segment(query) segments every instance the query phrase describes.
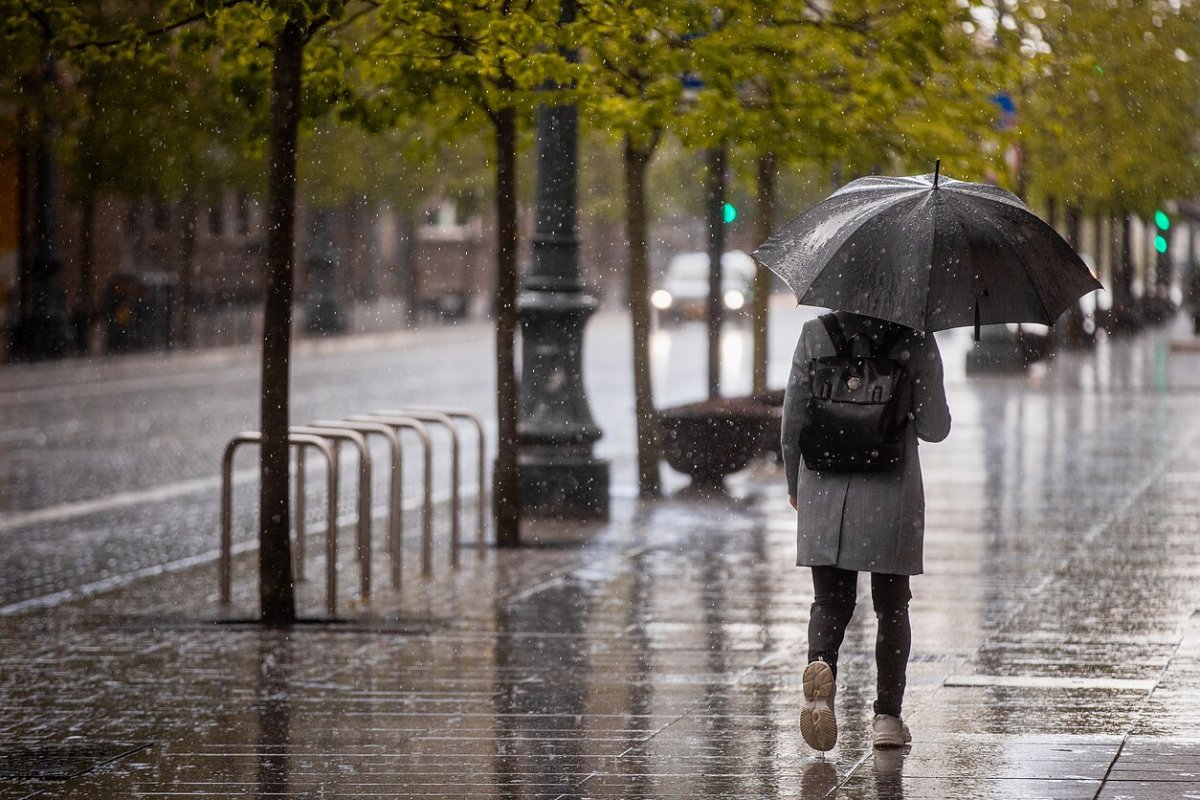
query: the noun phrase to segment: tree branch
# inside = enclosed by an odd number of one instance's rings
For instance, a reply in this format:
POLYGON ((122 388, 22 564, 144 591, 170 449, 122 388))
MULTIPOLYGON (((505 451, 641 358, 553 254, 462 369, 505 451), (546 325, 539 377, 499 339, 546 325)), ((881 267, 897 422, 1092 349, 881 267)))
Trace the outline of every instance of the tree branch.
POLYGON ((381 5, 373 0, 364 0, 364 8, 340 21, 337 25, 330 29, 330 33, 335 33, 345 29, 359 19, 368 14, 379 9, 381 5))
MULTIPOLYGON (((168 33, 199 21, 209 16, 206 12, 201 11, 159 27, 140 32, 139 38, 154 37, 168 33)), ((102 49, 119 46, 132 40, 128 37, 121 37, 107 40, 83 42, 70 45, 65 49, 72 51, 93 48, 102 49)), ((222 0, 221 11, 247 2, 250 0, 222 0)))

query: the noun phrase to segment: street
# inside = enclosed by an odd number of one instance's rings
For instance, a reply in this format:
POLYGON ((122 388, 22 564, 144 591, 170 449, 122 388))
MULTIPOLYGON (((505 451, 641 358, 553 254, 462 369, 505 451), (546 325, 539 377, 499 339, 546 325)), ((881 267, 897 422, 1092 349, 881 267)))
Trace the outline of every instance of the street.
MULTIPOLYGON (((344 622, 276 631, 225 623, 216 599, 217 470, 222 446, 235 431, 256 427, 256 354, 241 350, 7 369, 0 394, 2 469, 0 640, 0 734, 34 756, 91 760, 77 777, 0 776, 0 797, 541 797, 1144 798, 1200 796, 1200 404, 1200 353, 1170 350, 1180 325, 1100 342, 1094 351, 1065 352, 1022 375, 965 376, 966 330, 939 335, 954 426, 947 442, 922 447, 926 492, 926 574, 913 582, 913 646, 905 711, 915 742, 898 753, 871 752, 868 711, 874 690, 874 626, 865 586, 843 650, 838 699, 843 738, 826 760, 804 747, 799 732, 800 679, 811 588, 795 561, 795 524, 778 466, 762 463, 730 479, 728 496, 699 495, 673 474, 667 499, 647 503, 634 500, 627 320, 603 313, 589 326, 585 364, 593 412, 606 434, 599 452, 613 463, 614 509, 609 523, 531 522, 522 550, 467 552, 458 572, 447 568, 441 531, 434 577, 422 581, 410 556, 400 591, 382 583, 368 604, 356 599, 350 554, 342 567, 344 622)), ((300 345, 294 368, 295 422, 414 403, 466 406, 493 420, 490 337, 484 324, 300 345)), ((658 404, 696 400, 704 390, 702 328, 663 329, 655 340, 658 404)), ((773 312, 771 384, 783 384, 796 332, 812 312, 782 306, 773 312)), ((250 617, 256 601, 251 550, 235 560, 234 618, 250 617)), ((238 539, 253 540, 253 458, 239 458, 238 539)), ((749 369, 733 374, 749 343, 735 332, 727 339, 727 394, 746 391, 749 369)), ((321 581, 307 581, 298 596, 306 619, 322 614, 321 581)))
MULTIPOLYGON (((170 355, 141 356, 7 369, 0 389, 0 542, 0 614, 12 603, 54 602, 92 584, 107 585, 169 565, 216 558, 221 452, 235 432, 258 429, 258 353, 250 347, 170 355)), ((479 322, 349 339, 309 340, 298 345, 293 371, 293 424, 416 405, 462 407, 480 414, 487 424, 489 455, 495 439, 494 360, 491 325, 479 322)), ((621 314, 602 314, 590 325, 586 345, 586 381, 594 415, 605 434, 596 451, 612 462, 614 494, 635 494, 631 349, 628 319, 621 314)), ((657 402, 661 406, 701 399, 705 392, 703 329, 694 323, 660 329, 654 338, 657 402)), ((726 336, 724 392, 732 394, 750 391, 748 328, 731 325, 726 336)), ((244 542, 253 536, 257 460, 246 450, 237 460, 236 528, 244 542)), ((782 319, 773 328, 772 385, 783 385, 795 336, 782 319)), ((386 468, 375 471, 378 506, 386 497, 386 468)), ((445 495, 449 488, 446 470, 435 464, 435 488, 445 495)), ((419 471, 406 471, 409 498, 418 495, 419 471)), ((351 486, 344 485, 342 509, 352 509, 351 486)))

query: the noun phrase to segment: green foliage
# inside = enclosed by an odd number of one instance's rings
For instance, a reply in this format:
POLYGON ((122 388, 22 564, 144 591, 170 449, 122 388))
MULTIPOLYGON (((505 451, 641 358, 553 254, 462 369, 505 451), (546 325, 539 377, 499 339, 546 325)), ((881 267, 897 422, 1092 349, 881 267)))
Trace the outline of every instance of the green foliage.
MULTIPOLYGON (((937 156, 955 177, 992 176, 1014 189, 1016 176, 998 165, 1011 141, 1019 135, 1032 191, 1101 210, 1148 210, 1163 198, 1193 195, 1200 181, 1195 135, 1200 61, 1195 45, 1200 13, 1194 0, 1025 0, 1006 3, 998 35, 991 32, 996 0, 971 5, 951 0, 849 0, 817 4, 801 0, 579 0, 575 21, 558 26, 558 0, 447 2, 443 0, 0 0, 0 104, 19 112, 46 104, 60 122, 60 154, 77 195, 89 189, 170 197, 209 183, 261 188, 270 83, 270 42, 285 19, 296 19, 312 34, 305 50, 303 179, 313 196, 364 192, 398 202, 424 191, 478 193, 485 162, 479 140, 499 108, 513 108, 527 122, 540 101, 575 100, 594 135, 586 149, 610 167, 585 172, 585 181, 603 189, 593 211, 615 218, 619 190, 603 177, 616 159, 615 143, 628 136, 647 153, 668 132, 687 149, 731 141, 735 173, 746 173, 758 153, 774 152, 794 169, 848 177, 870 171, 924 171, 937 156), (997 130, 993 94, 1010 93, 1018 104, 1018 130, 997 130), (36 78, 48 52, 62 77, 56 92, 38 93, 36 78), (567 46, 580 52, 577 63, 559 51, 567 46)), ((693 186, 666 187, 656 181, 653 201, 671 206, 691 203, 693 186)), ((696 170, 686 150, 670 147, 681 166, 664 169, 684 181, 696 170)), ((0 116, 0 136, 15 139, 18 114, 0 116)))
POLYGON ((212 72, 206 51, 193 45, 197 39, 192 23, 204 21, 190 3, 126 3, 118 10, 100 0, 80 2, 25 2, 5 10, 3 37, 12 46, 4 48, 5 78, 0 80, 0 90, 15 109, 37 112, 43 102, 58 121, 57 151, 66 174, 68 190, 76 199, 108 191, 133 196, 176 197, 198 186, 246 183, 243 139, 246 119, 233 110, 212 72), (38 67, 47 56, 53 61, 56 78, 53 90, 43 91, 38 67))
POLYGON ((475 114, 493 117, 499 110, 509 108, 527 114, 546 96, 538 91, 551 81, 567 86, 575 77, 577 69, 555 46, 560 43, 557 0, 530 0, 515 8, 511 2, 486 1, 470 3, 441 2, 437 0, 381 0, 374 35, 363 37, 350 68, 360 115, 377 125, 402 123, 416 114, 424 114, 435 123, 444 119, 454 127, 468 125, 475 114))
POLYGON ((957 174, 979 174, 996 156, 995 110, 988 98, 1002 87, 1013 68, 1010 54, 979 42, 967 6, 951 0, 889 0, 820 4, 796 0, 724 2, 718 7, 704 2, 624 2, 620 0, 582 0, 577 39, 584 44, 587 70, 581 93, 592 124, 649 147, 664 130, 673 130, 688 147, 699 148, 726 140, 756 153, 774 152, 787 161, 838 165, 847 173, 930 165, 937 156, 959 167, 957 174))
POLYGON ((479 206, 486 191, 488 144, 473 136, 452 140, 440 140, 432 128, 415 122, 401 128, 374 133, 349 122, 328 118, 317 123, 302 142, 298 160, 302 164, 300 196, 319 205, 334 205, 355 196, 387 201, 395 207, 416 210, 431 197, 449 196, 457 200, 461 208, 479 206))
POLYGON ((1029 66, 1025 79, 1020 121, 1032 190, 1096 211, 1149 213, 1162 199, 1192 196, 1200 189, 1200 169, 1195 132, 1200 92, 1200 62, 1196 34, 1200 27, 1200 10, 1195 3, 1140 0, 1113 3, 1102 0, 1038 3, 1026 17, 1022 30, 1029 66))
POLYGON ((577 22, 572 27, 572 35, 583 51, 585 69, 578 82, 578 96, 587 121, 619 139, 628 137, 639 150, 652 150, 662 132, 678 119, 684 96, 683 76, 693 74, 696 66, 692 43, 711 23, 711 15, 702 2, 611 0, 580 0, 577 22))

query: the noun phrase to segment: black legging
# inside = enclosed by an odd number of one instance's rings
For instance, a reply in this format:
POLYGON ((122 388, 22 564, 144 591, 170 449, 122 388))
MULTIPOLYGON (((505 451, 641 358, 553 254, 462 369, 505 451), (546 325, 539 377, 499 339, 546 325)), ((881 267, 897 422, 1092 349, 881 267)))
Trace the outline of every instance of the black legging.
MULTIPOLYGON (((911 646, 911 632, 908 610, 911 594, 908 575, 871 573, 872 600, 878 623, 876 644, 877 696, 874 706, 875 713, 900 716, 906 680, 906 668, 911 646)), ((838 652, 855 608, 858 572, 830 566, 814 566, 812 570, 814 597, 810 615, 808 661, 823 660, 830 666, 836 677, 838 652)))

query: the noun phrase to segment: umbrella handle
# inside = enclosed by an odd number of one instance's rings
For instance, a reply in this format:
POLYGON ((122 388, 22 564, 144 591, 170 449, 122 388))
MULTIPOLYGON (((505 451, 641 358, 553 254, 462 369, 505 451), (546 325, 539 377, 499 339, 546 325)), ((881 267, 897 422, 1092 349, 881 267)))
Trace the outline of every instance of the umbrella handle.
POLYGON ((988 290, 985 289, 978 293, 975 300, 974 315, 974 339, 975 343, 980 343, 980 338, 981 318, 979 302, 980 298, 989 296, 988 290))

